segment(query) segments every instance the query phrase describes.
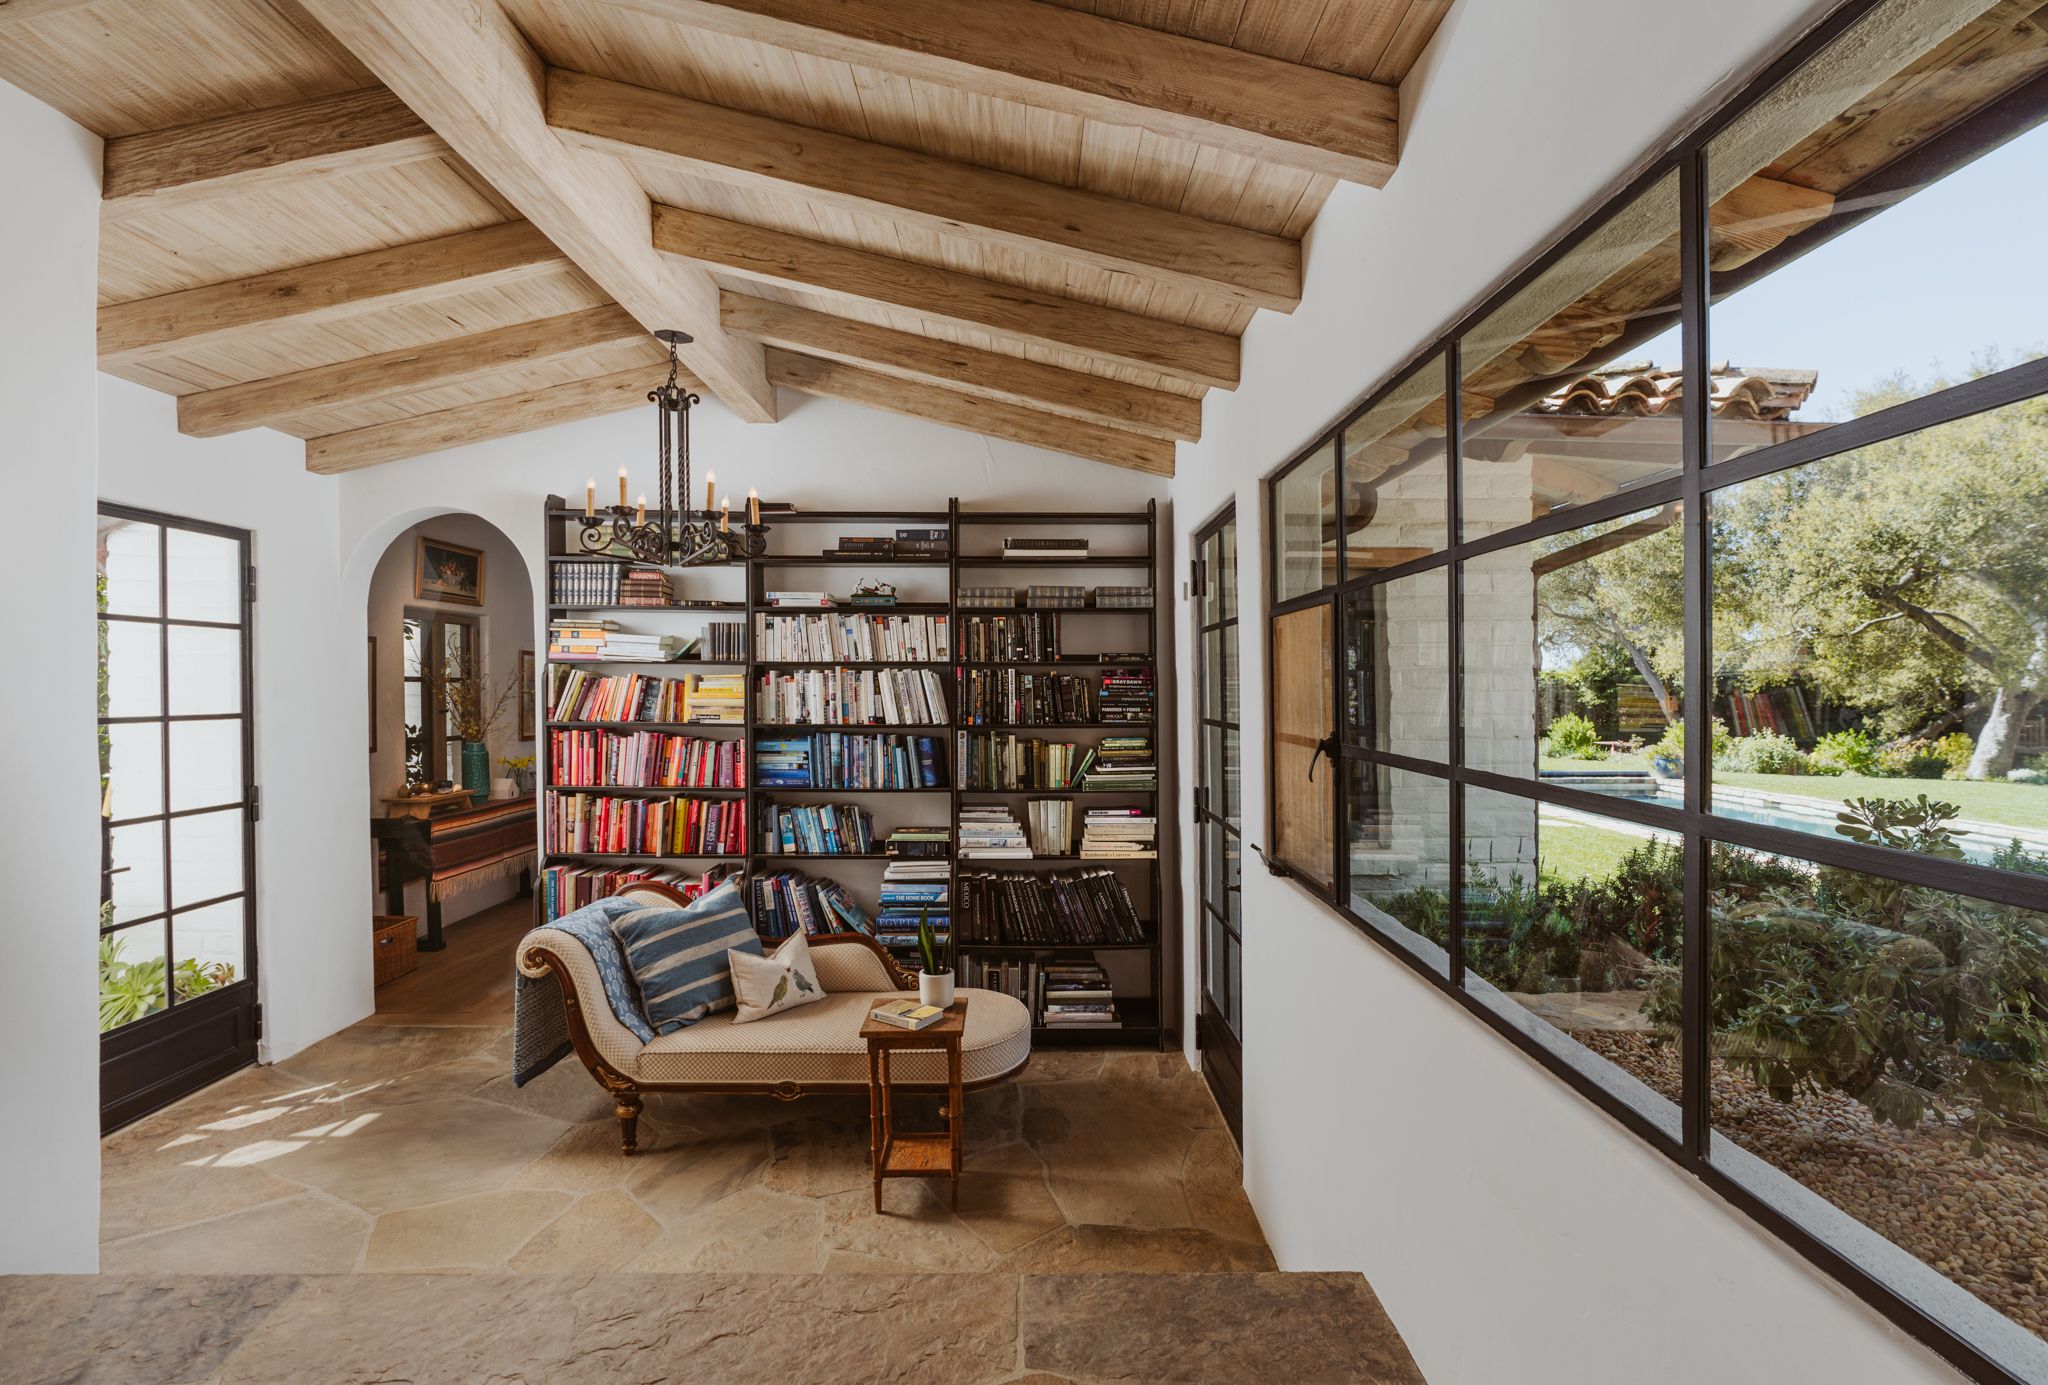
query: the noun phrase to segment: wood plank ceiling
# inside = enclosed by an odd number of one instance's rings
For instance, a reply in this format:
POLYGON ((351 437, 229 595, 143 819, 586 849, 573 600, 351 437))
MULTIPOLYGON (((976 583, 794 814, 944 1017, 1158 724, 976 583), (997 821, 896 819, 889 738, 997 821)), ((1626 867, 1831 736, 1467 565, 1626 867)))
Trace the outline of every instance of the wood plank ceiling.
POLYGON ((843 399, 1167 475, 1177 441, 1197 436, 1203 393, 1237 383, 1238 339, 1256 310, 1290 311, 1301 293, 1300 241, 1337 179, 1384 183, 1398 151, 1397 90, 1450 0, 690 0, 0 0, 0 75, 107 138, 99 278, 101 367, 179 398, 180 428, 201 437, 266 425, 306 440, 310 468, 336 472, 640 404, 666 362, 650 330, 678 326, 697 337, 684 359, 701 387, 752 421, 773 420, 777 387, 843 399))

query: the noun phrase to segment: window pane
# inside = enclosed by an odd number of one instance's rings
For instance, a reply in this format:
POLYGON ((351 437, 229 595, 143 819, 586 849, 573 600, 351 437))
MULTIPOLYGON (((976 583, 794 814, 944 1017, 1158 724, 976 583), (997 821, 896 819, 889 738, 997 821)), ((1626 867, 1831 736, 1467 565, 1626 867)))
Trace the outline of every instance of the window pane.
POLYGON ((1221 565, 1220 536, 1213 533, 1202 543, 1200 557, 1204 579, 1204 589, 1198 609, 1200 622, 1211 625, 1219 619, 1221 593, 1224 585, 1221 565))
POLYGON ((1731 735, 1716 749, 1712 808, 1719 815, 1834 836, 1845 800, 1931 798, 1951 804, 1950 845, 1971 860, 2027 868, 2028 856, 2048 859, 2048 788, 2038 781, 2044 740, 2040 713, 2048 696, 2048 566, 2040 536, 2048 530, 2048 400, 2036 398, 1712 493, 1715 660, 1726 682, 1714 710, 1731 735))
POLYGON ((1233 623, 1221 627, 1219 657, 1221 704, 1219 716, 1225 721, 1236 722, 1239 717, 1239 657, 1238 653, 1239 627, 1233 623))
POLYGON ((1599 224, 1569 252, 1461 339, 1461 410, 1464 416, 1463 537, 1469 539, 1677 474, 1682 469, 1683 413, 1679 328, 1678 179, 1674 172, 1599 224))
POLYGON ((163 812, 162 753, 162 724, 140 723, 102 727, 107 742, 108 770, 108 816, 117 821, 163 812))
POLYGON ((1200 715, 1211 720, 1222 717, 1223 647, 1226 635, 1234 636, 1234 628, 1214 628, 1202 633, 1203 680, 1200 715))
POLYGON ((162 627, 125 621, 107 621, 99 623, 105 650, 105 715, 112 717, 156 716, 162 713, 162 627))
POLYGON ((241 616, 241 543, 226 537, 173 528, 166 531, 167 613, 171 618, 239 623, 241 616))
POLYGON ((1569 531, 1470 560, 1464 566, 1464 753, 1467 766, 1633 797, 1676 796, 1682 759, 1683 562, 1676 504, 1569 531))
POLYGON ((171 820, 172 882, 172 906, 176 907, 242 891, 245 884, 243 852, 243 813, 239 808, 171 820))
POLYGON ((1342 433, 1347 574, 1355 575, 1412 561, 1443 549, 1448 543, 1447 469, 1443 450, 1447 412, 1444 402, 1444 361, 1440 356, 1419 365, 1342 433))
MULTIPOLYGON (((1925 1274, 1877 1240, 1880 1236, 2016 1321, 2037 1338, 2048 1335, 2048 1302, 2036 1291, 2048 1232, 2043 1094, 2048 1088, 2048 915, 1868 875, 1721 846, 1710 865, 1713 970, 1708 995, 1715 1034, 1711 1158, 1789 1214, 1811 1224, 1823 1198, 1877 1234, 1846 1246, 1857 1262, 1923 1303, 1925 1274)), ((1992 1323, 1987 1345, 1995 1346, 2004 1324, 1992 1323)))
POLYGON ((1332 585, 1337 579, 1338 560, 1335 545, 1335 449, 1333 444, 1324 446, 1295 465, 1274 485, 1276 576, 1275 601, 1284 601, 1332 585))
POLYGON ((177 811, 242 802, 245 782, 242 763, 242 722, 238 719, 170 723, 171 783, 171 809, 177 811))
POLYGON ((1234 519, 1222 526, 1220 533, 1222 579, 1219 585, 1221 596, 1220 614, 1222 619, 1235 619, 1237 615, 1237 548, 1236 527, 1234 519))
POLYGON ((164 827, 160 819, 112 829, 110 843, 112 873, 109 880, 114 908, 111 922, 118 924, 160 913, 166 908, 163 871, 164 827))
POLYGON ((167 629, 171 715, 233 713, 241 711, 242 675, 240 630, 171 625, 167 629))
POLYGON ((1677 1133, 1678 979, 1683 933, 1683 856, 1678 844, 1630 824, 1470 786, 1465 790, 1465 954, 1468 986, 1481 1000, 1640 1111, 1677 1133))
POLYGON ((101 939, 99 966, 100 1031, 115 1029, 165 1008, 169 991, 164 954, 164 927, 159 921, 108 935, 101 939))
POLYGON ((1223 734, 1223 754, 1221 775, 1225 819, 1233 829, 1241 830, 1241 804, 1240 731, 1235 728, 1226 728, 1223 734))
POLYGON ((2048 310, 2048 277, 2014 267, 2040 264, 2040 226, 2048 219, 2048 132, 2036 101, 2015 133, 2011 112, 1988 109, 2048 65, 2048 24, 2024 7, 1987 7, 1967 24, 1935 20, 1910 0, 1894 0, 1864 18, 1718 136, 1708 150, 1713 306, 1709 330, 1715 359, 1742 363, 1717 372, 1711 433, 1716 461, 1822 428, 2042 354, 2048 310), (1921 159, 1908 177, 1891 168, 1907 154, 1921 159))
POLYGON ((105 589, 102 610, 109 613, 143 616, 161 616, 159 553, 160 530, 154 525, 102 516, 100 572, 105 589))
POLYGON ((422 624, 419 620, 410 618, 404 620, 402 645, 403 651, 403 676, 409 679, 423 677, 422 651, 424 640, 422 624))
POLYGON ((235 899, 174 915, 171 921, 175 967, 174 982, 180 1003, 245 977, 244 946, 245 900, 235 899))
POLYGON ((1348 593, 1344 600, 1345 734, 1350 743, 1437 762, 1448 761, 1448 645, 1449 569, 1436 569, 1348 593))
POLYGON ((1450 863, 1449 782, 1355 759, 1346 763, 1349 844, 1348 848, 1350 907, 1388 932, 1411 951, 1427 959, 1441 975, 1448 973, 1450 863))
POLYGON ((1331 734, 1331 604, 1324 603, 1279 617, 1273 623, 1273 785, 1276 857, 1325 889, 1333 883, 1333 834, 1335 766, 1323 748, 1331 734))

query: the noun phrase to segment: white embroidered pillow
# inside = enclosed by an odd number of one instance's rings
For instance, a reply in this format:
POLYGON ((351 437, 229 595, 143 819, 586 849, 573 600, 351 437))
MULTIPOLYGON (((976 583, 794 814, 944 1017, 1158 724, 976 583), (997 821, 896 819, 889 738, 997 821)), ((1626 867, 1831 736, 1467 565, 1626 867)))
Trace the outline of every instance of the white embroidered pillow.
POLYGON ((766 957, 735 950, 727 952, 738 1009, 732 1023, 739 1024, 769 1017, 824 998, 825 993, 817 977, 804 933, 795 933, 766 957))

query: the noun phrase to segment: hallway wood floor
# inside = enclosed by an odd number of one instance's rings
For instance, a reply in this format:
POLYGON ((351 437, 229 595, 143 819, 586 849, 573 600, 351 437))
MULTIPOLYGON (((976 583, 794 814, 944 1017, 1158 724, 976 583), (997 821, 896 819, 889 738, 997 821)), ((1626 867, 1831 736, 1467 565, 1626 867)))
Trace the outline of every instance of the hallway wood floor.
POLYGON ((517 896, 445 927, 446 948, 438 953, 420 953, 418 969, 376 990, 376 1014, 361 1023, 374 1026, 407 1025, 510 1025, 514 983, 510 962, 516 943, 533 925, 533 898, 517 896))

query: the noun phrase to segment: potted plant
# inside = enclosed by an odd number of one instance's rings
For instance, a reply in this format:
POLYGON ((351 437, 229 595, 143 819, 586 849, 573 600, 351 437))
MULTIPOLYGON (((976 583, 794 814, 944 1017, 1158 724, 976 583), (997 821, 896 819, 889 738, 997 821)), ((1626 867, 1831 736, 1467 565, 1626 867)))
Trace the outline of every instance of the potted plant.
POLYGON ((525 756, 501 757, 500 763, 505 769, 517 793, 523 795, 533 791, 535 758, 530 755, 525 756))
POLYGON ((923 1004, 941 1007, 949 1006, 953 1002, 955 990, 954 951, 950 926, 942 938, 930 925, 928 908, 920 912, 918 926, 918 949, 920 961, 919 987, 920 999, 923 1004))
POLYGON ((451 660, 442 682, 442 694, 452 736, 462 742, 461 761, 463 787, 470 792, 473 803, 481 804, 488 798, 490 775, 489 735, 501 724, 520 687, 516 679, 509 677, 494 691, 486 679, 460 660, 451 660))

